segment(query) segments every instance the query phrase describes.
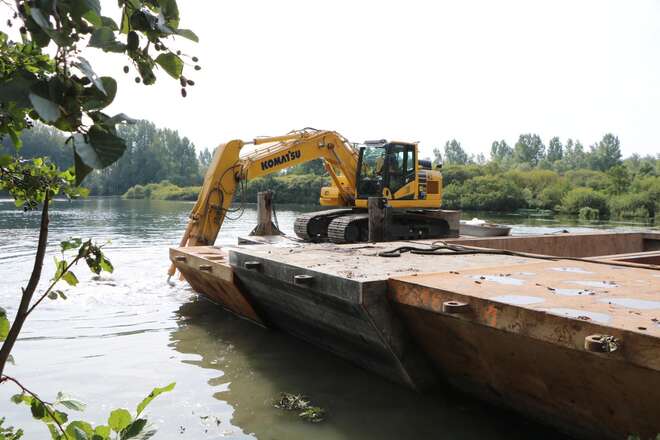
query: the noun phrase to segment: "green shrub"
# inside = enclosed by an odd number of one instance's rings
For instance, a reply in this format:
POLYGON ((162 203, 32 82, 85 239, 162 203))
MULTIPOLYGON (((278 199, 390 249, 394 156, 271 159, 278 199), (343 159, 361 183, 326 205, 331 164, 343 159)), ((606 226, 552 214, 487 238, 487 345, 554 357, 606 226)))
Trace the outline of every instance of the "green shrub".
POLYGON ((504 179, 500 176, 479 176, 465 182, 460 200, 461 208, 465 209, 498 211, 508 211, 517 209, 525 206, 526 204, 523 191, 510 180, 504 179))
MULTIPOLYGON (((277 176, 268 176, 254 179, 248 182, 247 187, 247 191, 244 197, 245 201, 252 203, 256 202, 257 193, 261 191, 272 190, 275 194, 275 203, 284 203, 318 204, 322 187, 329 185, 329 178, 311 174, 288 174, 277 176)), ((244 196, 236 196, 240 198, 244 196)))
POLYGON ((561 210, 570 214, 579 214, 580 209, 584 207, 588 207, 599 211, 600 215, 606 215, 608 211, 607 200, 604 195, 590 188, 581 188, 571 189, 562 199, 561 206, 561 210))
POLYGON ((147 184, 146 186, 136 185, 128 190, 123 196, 123 198, 130 199, 144 199, 171 200, 196 200, 200 191, 201 187, 179 187, 167 181, 162 181, 164 182, 147 184))
POLYGON ((579 211, 579 218, 585 220, 596 220, 600 217, 600 213, 598 209, 596 209, 588 207, 582 207, 579 211))
POLYGON ((442 207, 448 209, 460 209, 461 207, 462 186, 456 183, 452 183, 444 187, 442 197, 442 207))
POLYGON ((485 175, 484 168, 478 165, 470 164, 472 165, 449 165, 443 166, 442 171, 443 182, 445 186, 447 186, 453 183, 462 183, 475 177, 485 175))
POLYGON ((527 188, 531 191, 534 196, 537 196, 543 189, 555 184, 559 181, 560 177, 558 173, 548 170, 534 169, 529 171, 513 170, 504 174, 505 179, 511 179, 518 187, 527 188))
POLYGON ((630 193, 612 197, 609 201, 609 209, 612 216, 622 218, 645 218, 654 217, 656 214, 658 200, 653 198, 650 192, 643 192, 641 193, 630 193))
POLYGON ((540 203, 542 208, 547 209, 551 209, 555 210, 561 205, 562 199, 568 191, 569 189, 568 185, 559 182, 554 184, 543 189, 540 193, 538 197, 540 203))
POLYGON ((124 195, 123 197, 129 199, 144 199, 145 197, 145 189, 143 186, 139 185, 135 185, 135 186, 130 188, 124 195))
POLYGON ((565 174, 565 177, 572 187, 584 187, 591 188, 595 190, 603 190, 607 189, 610 183, 609 177, 604 172, 585 169, 580 169, 569 171, 565 174))

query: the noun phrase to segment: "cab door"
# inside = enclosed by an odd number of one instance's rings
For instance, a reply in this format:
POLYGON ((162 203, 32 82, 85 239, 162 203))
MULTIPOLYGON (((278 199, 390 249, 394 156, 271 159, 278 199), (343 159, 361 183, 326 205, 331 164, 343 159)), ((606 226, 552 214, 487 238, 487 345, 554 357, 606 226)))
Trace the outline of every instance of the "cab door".
POLYGON ((415 194, 416 162, 416 153, 415 145, 397 144, 389 144, 387 150, 386 184, 392 199, 413 199, 415 194))

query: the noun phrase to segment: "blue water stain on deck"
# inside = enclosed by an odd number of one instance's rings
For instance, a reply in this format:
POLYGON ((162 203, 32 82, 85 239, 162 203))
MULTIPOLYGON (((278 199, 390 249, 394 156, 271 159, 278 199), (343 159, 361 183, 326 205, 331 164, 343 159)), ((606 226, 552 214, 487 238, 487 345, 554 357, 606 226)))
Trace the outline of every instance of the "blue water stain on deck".
POLYGON ((576 273, 588 274, 592 274, 594 272, 587 271, 579 267, 554 267, 547 270, 552 270, 561 272, 576 273))
POLYGON ((587 321, 592 320, 596 322, 603 323, 609 322, 611 318, 610 315, 603 313, 592 312, 584 310, 565 308, 548 308, 542 310, 555 315, 564 316, 576 319, 579 319, 587 321))
POLYGON ((660 309, 660 301, 645 300, 633 298, 604 298, 599 301, 601 302, 611 304, 618 306, 633 308, 638 309, 660 309))
POLYGON ((506 285, 513 285, 518 286, 523 285, 526 281, 501 275, 473 275, 468 278, 478 281, 486 281, 495 282, 499 284, 506 285))
POLYGON ((581 280, 573 280, 569 281, 564 281, 564 283, 581 285, 589 287, 602 288, 615 288, 619 287, 617 284, 611 281, 603 281, 581 280))
POLYGON ((526 305, 540 303, 546 301, 542 298, 533 296, 517 295, 503 295, 490 298, 488 299, 495 301, 515 305, 526 305))

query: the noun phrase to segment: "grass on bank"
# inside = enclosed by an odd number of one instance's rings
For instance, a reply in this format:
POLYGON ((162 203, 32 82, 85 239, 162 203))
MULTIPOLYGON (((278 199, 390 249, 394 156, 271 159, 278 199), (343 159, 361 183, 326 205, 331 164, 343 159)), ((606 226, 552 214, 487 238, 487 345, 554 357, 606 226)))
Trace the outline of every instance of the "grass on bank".
MULTIPOLYGON (((318 203, 321 188, 329 183, 328 179, 322 176, 310 174, 293 174, 278 176, 270 176, 254 179, 248 182, 243 196, 240 189, 235 197, 238 202, 242 197, 247 202, 256 202, 256 194, 261 191, 271 190, 275 192, 277 203, 283 203, 314 204, 318 203)), ((158 183, 152 183, 144 185, 136 185, 130 188, 122 197, 126 199, 182 200, 196 201, 202 187, 198 186, 179 187, 169 181, 165 180, 158 183)))

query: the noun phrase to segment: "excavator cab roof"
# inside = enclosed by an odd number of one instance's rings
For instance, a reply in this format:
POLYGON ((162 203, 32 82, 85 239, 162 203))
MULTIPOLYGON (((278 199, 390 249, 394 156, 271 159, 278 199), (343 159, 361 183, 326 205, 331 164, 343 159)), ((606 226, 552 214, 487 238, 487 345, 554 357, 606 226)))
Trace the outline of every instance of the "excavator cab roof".
POLYGON ((371 147, 381 147, 388 144, 412 145, 416 145, 419 143, 418 142, 396 141, 389 141, 385 139, 382 139, 378 140, 365 140, 363 143, 364 146, 371 147))

